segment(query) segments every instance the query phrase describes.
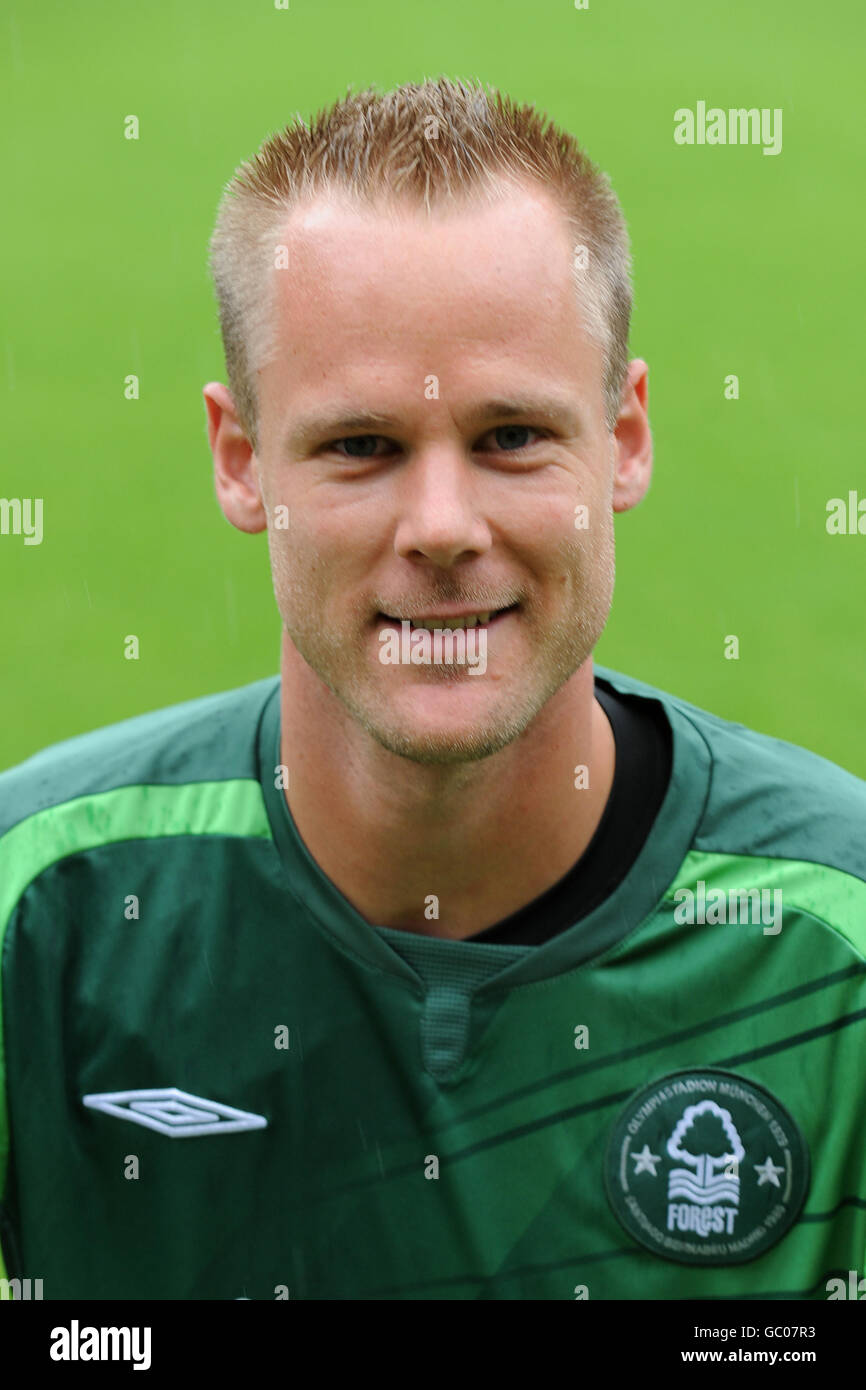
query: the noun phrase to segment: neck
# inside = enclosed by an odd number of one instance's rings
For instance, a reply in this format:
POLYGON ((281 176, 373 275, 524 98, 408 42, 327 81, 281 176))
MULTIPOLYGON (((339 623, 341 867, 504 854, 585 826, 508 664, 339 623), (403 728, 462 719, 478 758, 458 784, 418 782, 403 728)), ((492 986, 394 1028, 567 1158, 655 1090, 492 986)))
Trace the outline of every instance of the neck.
POLYGON ((284 632, 281 667, 281 760, 289 769, 288 804, 302 840, 324 873, 368 922, 448 939, 463 939, 499 921, 528 904, 565 875, 586 849, 599 823, 613 783, 615 747, 610 723, 594 696, 594 678, 591 658, 559 689, 520 738, 487 759, 453 766, 419 764, 390 753, 369 736, 305 663, 284 632), (575 789, 575 766, 588 768, 588 786, 575 789), (433 897, 438 901, 438 916, 431 915, 433 897))

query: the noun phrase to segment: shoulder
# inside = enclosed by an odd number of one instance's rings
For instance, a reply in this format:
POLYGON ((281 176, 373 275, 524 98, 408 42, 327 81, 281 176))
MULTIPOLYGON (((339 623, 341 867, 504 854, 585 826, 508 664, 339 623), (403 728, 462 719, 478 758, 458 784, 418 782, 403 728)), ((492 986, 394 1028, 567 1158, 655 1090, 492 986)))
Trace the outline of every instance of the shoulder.
POLYGON ((0 775, 0 843, 17 826, 43 812, 133 786, 179 784, 255 776, 255 744, 259 718, 269 698, 279 685, 278 675, 245 686, 142 714, 50 746, 0 775))
POLYGON ((709 753, 710 769, 705 802, 694 848, 805 861, 833 867, 866 882, 866 781, 810 750, 711 713, 671 693, 603 667, 596 667, 596 675, 619 693, 660 701, 681 745, 697 737, 709 753))

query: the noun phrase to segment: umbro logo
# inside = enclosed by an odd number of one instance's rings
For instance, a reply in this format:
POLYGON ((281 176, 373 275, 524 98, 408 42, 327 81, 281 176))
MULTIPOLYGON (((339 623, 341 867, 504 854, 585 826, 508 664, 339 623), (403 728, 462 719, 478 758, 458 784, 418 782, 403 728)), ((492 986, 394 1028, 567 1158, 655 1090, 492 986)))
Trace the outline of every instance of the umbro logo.
POLYGON ((170 1137, 187 1137, 258 1129, 268 1125, 265 1117, 197 1096, 174 1087, 87 1094, 82 1097, 83 1104, 89 1108, 145 1126, 170 1137))

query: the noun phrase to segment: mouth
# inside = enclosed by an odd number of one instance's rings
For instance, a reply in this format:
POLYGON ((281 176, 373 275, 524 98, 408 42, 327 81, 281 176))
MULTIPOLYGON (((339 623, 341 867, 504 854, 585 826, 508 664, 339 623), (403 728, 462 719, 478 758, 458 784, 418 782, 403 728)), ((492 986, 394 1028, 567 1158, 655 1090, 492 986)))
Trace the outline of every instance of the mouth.
POLYGON ((445 629, 457 630, 479 627, 488 628, 494 625, 508 614, 517 610, 519 604, 515 603, 502 608, 490 610, 468 610, 458 613, 425 614, 416 617, 378 613, 376 623, 399 626, 405 621, 409 621, 412 629, 440 630, 445 629))

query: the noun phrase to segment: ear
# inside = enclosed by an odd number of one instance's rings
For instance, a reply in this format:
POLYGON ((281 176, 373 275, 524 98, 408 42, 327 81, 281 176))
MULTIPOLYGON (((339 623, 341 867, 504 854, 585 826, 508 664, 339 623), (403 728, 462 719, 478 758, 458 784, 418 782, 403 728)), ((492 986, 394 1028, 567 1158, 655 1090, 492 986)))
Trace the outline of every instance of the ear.
POLYGON ((648 366, 643 360, 635 359, 629 365, 622 393, 620 410, 613 432, 615 464, 613 494, 613 512, 624 512, 636 506, 644 497, 649 487, 652 469, 652 441, 648 418, 648 366))
POLYGON ((240 530, 249 533, 259 533, 267 528, 267 515, 260 488, 257 458, 239 422, 231 392, 221 383, 210 383, 203 388, 207 417, 208 438, 214 462, 215 490, 220 507, 229 522, 240 530))

